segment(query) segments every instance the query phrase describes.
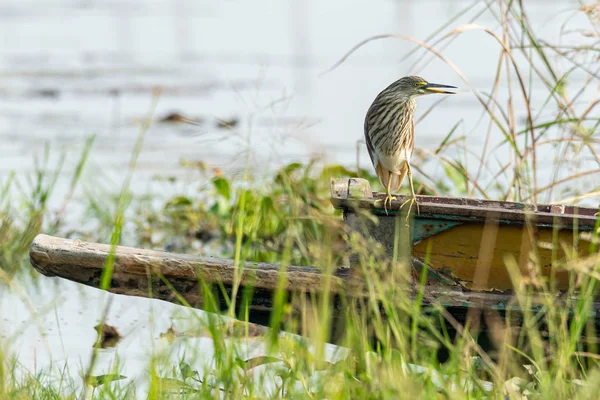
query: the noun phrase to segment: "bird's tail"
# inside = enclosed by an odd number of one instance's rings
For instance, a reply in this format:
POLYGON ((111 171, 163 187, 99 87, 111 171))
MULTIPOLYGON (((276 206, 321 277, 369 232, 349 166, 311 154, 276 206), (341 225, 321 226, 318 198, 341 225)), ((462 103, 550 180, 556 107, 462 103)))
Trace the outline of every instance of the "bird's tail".
POLYGON ((387 189, 390 178, 391 180, 391 184, 390 186, 392 191, 396 191, 399 190, 408 171, 408 167, 407 163, 403 163, 402 167, 400 169, 400 173, 396 174, 382 166, 379 161, 376 167, 376 172, 379 179, 384 188, 387 189))

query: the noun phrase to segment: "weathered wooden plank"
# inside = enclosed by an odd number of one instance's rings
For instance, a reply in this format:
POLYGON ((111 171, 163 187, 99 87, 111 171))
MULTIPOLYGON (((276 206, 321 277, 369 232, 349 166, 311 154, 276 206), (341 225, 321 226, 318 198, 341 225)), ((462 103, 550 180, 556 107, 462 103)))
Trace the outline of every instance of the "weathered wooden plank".
MULTIPOLYGON (((580 230, 589 231, 595 227, 598 221, 598 210, 593 208, 557 205, 539 205, 500 201, 476 199, 427 196, 419 195, 417 199, 420 210, 419 217, 431 217, 464 222, 483 221, 493 218, 501 222, 525 224, 530 223, 548 226, 558 226, 571 229, 577 226, 580 230)), ((410 196, 396 195, 397 199, 385 210, 382 206, 383 202, 375 203, 385 197, 384 193, 372 193, 367 180, 356 178, 341 178, 331 180, 331 202, 337 208, 352 210, 357 208, 369 210, 378 215, 396 216, 402 205, 410 196), (364 195, 359 198, 357 190, 352 198, 340 196, 344 187, 361 187, 364 195)))
POLYGON ((369 198, 373 197, 369 183, 367 180, 359 178, 354 178, 336 179, 332 178, 330 183, 332 196, 343 200, 354 198, 369 198))
MULTIPOLYGON (((229 286, 234 284, 237 273, 240 286, 251 285, 255 288, 273 290, 277 287, 279 277, 280 265, 276 264, 247 262, 237 268, 233 260, 174 253, 121 246, 116 246, 113 253, 110 245, 84 242, 80 240, 66 239, 40 234, 33 241, 30 251, 31 264, 45 276, 57 276, 93 286, 98 286, 101 273, 111 252, 115 257, 111 290, 124 290, 140 287, 145 290, 149 287, 141 281, 147 281, 149 276, 163 277, 169 280, 187 281, 191 284, 201 282, 212 284, 217 283, 229 286)), ((292 291, 319 291, 327 279, 332 292, 336 293, 343 288, 347 289, 352 280, 346 268, 335 270, 333 276, 328 277, 315 267, 289 266, 286 271, 284 289, 292 291)))

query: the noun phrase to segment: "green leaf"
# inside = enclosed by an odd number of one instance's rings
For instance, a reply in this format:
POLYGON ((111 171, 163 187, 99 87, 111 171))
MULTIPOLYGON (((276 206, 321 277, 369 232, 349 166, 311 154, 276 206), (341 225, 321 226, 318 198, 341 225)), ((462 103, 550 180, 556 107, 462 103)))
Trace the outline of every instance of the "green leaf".
POLYGON ((291 163, 284 167, 280 169, 278 173, 276 174, 275 181, 276 183, 281 184, 284 182, 284 176, 287 180, 287 177, 291 175, 296 171, 302 168, 303 168, 303 164, 298 162, 293 162, 295 163, 291 163))
POLYGON ((282 360, 278 358, 267 356, 260 356, 245 360, 237 359, 236 362, 240 367, 246 371, 261 365, 269 364, 278 362, 282 362, 282 360))
POLYGON ((273 200, 270 196, 266 196, 262 198, 261 203, 261 211, 266 214, 271 213, 276 213, 276 209, 273 200))
POLYGON ((229 181, 227 179, 220 177, 216 178, 215 177, 212 181, 218 194, 223 197, 227 200, 230 200, 231 196, 231 190, 229 181))
POLYGON ((182 360, 179 364, 180 371, 182 376, 184 380, 192 377, 197 376, 198 372, 197 371, 192 369, 188 364, 183 361, 182 360))
POLYGON ((172 198, 166 203, 164 208, 167 209, 173 207, 187 206, 191 206, 192 202, 188 197, 184 196, 177 196, 173 198, 172 198))
POLYGON ((298 162, 293 162, 284 167, 283 170, 286 174, 290 175, 291 174, 295 171, 302 168, 303 166, 303 164, 298 162))
POLYGON ((330 178, 335 177, 357 177, 357 173, 355 171, 351 171, 341 165, 330 165, 324 167, 321 174, 321 178, 329 181, 330 178))
POLYGON ((94 387, 97 387, 110 382, 125 379, 128 377, 118 374, 105 374, 103 375, 93 376, 89 376, 87 380, 88 384, 94 387))

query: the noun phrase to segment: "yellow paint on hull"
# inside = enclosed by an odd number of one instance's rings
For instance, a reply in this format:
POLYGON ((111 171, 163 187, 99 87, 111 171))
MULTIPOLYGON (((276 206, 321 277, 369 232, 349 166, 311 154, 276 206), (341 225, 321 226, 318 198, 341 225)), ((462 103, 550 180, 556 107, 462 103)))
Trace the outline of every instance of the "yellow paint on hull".
MULTIPOLYGON (((566 255, 564 249, 569 252, 573 251, 575 242, 578 246, 579 257, 589 255, 589 242, 578 238, 574 232, 569 230, 560 230, 554 233, 552 228, 531 228, 516 226, 489 224, 485 225, 473 223, 456 226, 423 240, 413 246, 413 256, 424 259, 427 251, 429 241, 433 241, 430 256, 430 264, 433 268, 450 270, 453 276, 465 282, 467 286, 477 290, 488 290, 495 289, 502 290, 511 289, 513 285, 505 260, 512 256, 518 264, 523 280, 540 279, 539 273, 531 271, 539 271, 534 265, 541 265, 541 275, 548 278, 551 273, 553 251, 558 262, 571 258, 572 254, 566 255)), ((568 272, 561 269, 554 274, 557 289, 568 289, 568 272)))

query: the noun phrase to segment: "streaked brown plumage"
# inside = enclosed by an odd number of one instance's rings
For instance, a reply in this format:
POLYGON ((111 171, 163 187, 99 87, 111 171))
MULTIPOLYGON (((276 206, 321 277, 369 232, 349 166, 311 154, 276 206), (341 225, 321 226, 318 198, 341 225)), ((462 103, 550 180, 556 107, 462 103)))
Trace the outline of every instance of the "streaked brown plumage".
POLYGON ((396 198, 390 195, 392 190, 397 191, 401 186, 406 175, 408 175, 412 194, 412 200, 416 202, 416 198, 412 180, 410 161, 414 147, 414 117, 416 106, 415 98, 422 95, 434 93, 454 94, 443 89, 456 87, 429 83, 419 76, 409 76, 397 80, 381 92, 374 100, 365 117, 364 129, 365 139, 370 158, 381 183, 386 189, 387 194, 384 203, 384 207, 396 198))

